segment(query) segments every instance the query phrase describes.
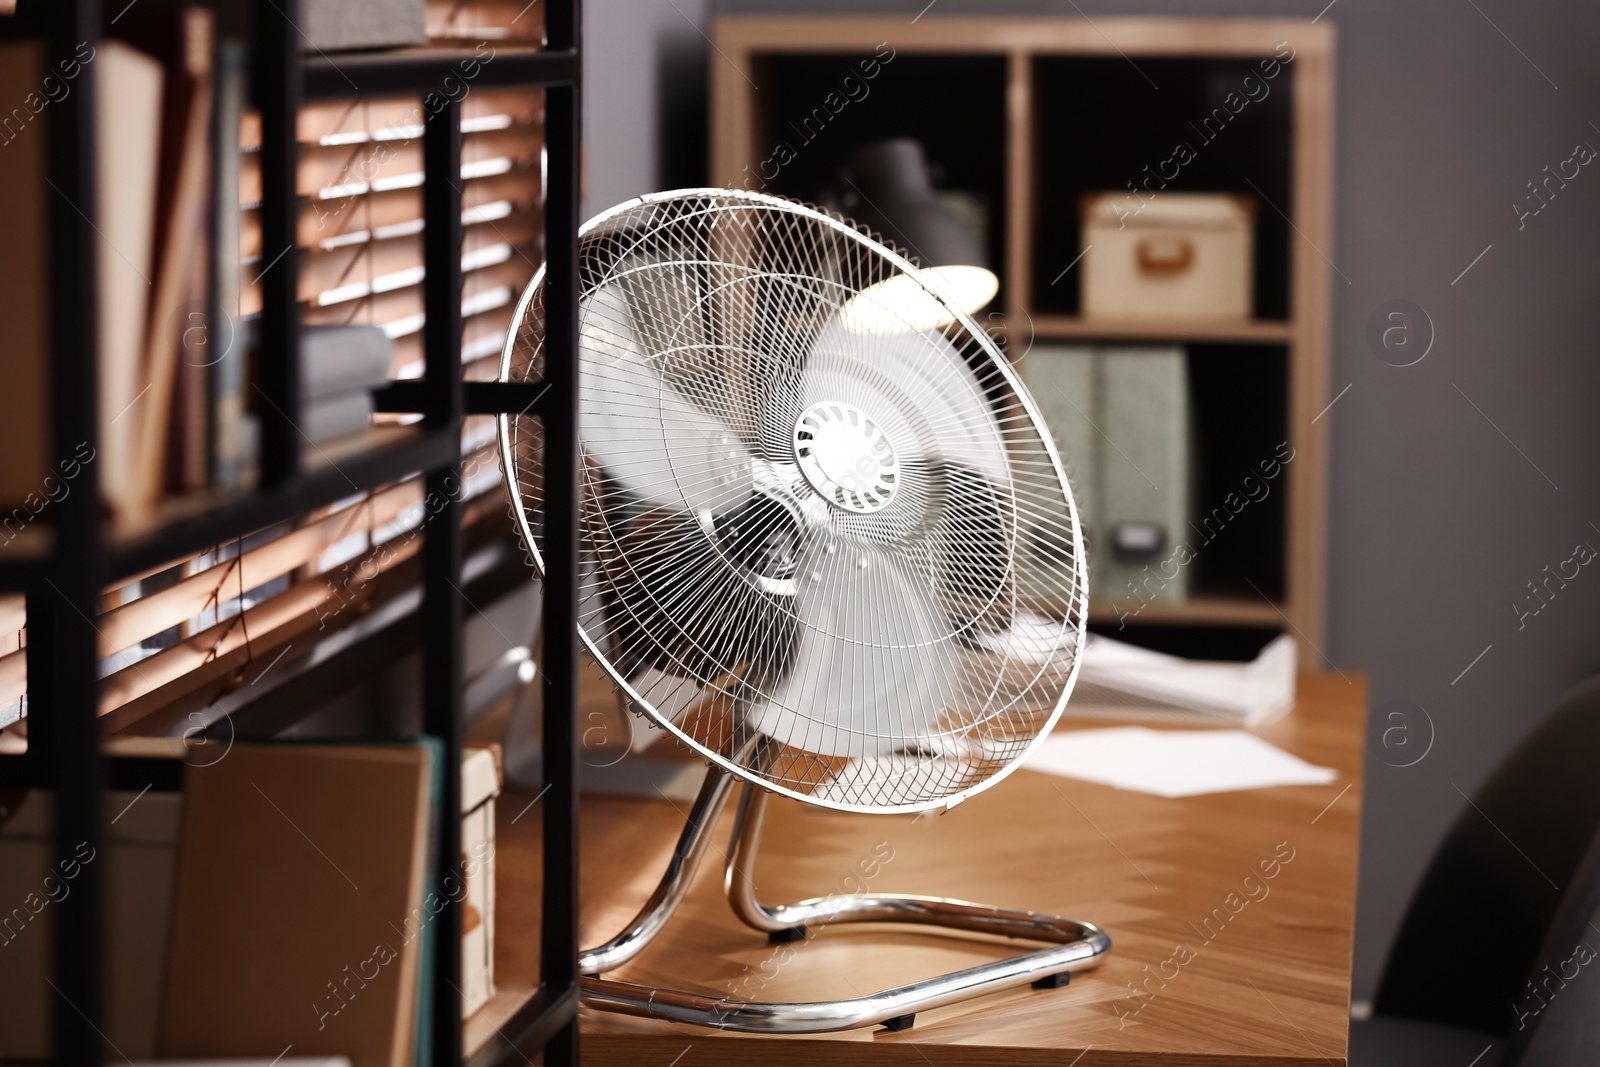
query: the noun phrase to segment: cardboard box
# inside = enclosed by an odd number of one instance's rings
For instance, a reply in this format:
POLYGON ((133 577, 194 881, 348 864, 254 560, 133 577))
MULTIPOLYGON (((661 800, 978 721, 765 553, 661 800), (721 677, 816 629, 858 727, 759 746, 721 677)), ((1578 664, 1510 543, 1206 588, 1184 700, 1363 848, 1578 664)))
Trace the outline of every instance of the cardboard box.
POLYGON ((223 760, 186 769, 166 966, 155 1052, 162 1059, 254 1057, 292 1044, 295 1054, 347 1055, 354 1067, 412 1067, 428 1014, 438 895, 428 867, 432 796, 437 796, 439 740, 426 739, 401 743, 351 744, 236 743, 223 760))
POLYGON ((10 1060, 46 1060, 50 1052, 50 1020, 61 1003, 47 983, 58 903, 74 892, 74 880, 85 866, 102 864, 106 905, 106 1029, 108 1038, 128 1057, 143 1060, 154 1058, 160 993, 167 946, 181 804, 178 793, 109 791, 104 798, 105 825, 99 851, 87 845, 73 856, 56 856, 52 835, 53 797, 45 790, 0 796, 0 1021, 0 1057, 10 1060))
POLYGON ((497 746, 469 747, 464 755, 462 778, 462 846, 467 888, 463 918, 462 991, 462 1017, 467 1019, 491 999, 495 993, 494 972, 495 804, 501 781, 497 746))

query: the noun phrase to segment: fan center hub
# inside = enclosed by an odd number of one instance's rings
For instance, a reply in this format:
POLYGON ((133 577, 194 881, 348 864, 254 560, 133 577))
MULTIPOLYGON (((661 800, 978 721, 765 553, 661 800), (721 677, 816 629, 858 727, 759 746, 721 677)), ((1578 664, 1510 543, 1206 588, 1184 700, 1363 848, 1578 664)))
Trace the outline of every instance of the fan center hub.
POLYGON ((900 473, 896 454, 885 432, 864 411, 844 401, 819 401, 802 412, 793 429, 792 442, 797 464, 812 489, 834 506, 855 513, 873 513, 889 505, 899 487, 900 473))

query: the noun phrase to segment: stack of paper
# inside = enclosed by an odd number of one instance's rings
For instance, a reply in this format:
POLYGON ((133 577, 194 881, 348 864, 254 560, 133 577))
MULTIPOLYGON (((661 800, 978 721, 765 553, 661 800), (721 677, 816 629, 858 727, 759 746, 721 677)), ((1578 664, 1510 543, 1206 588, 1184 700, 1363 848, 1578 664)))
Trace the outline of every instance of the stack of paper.
MULTIPOLYGON (((1192 660, 1124 643, 1099 634, 1087 634, 1081 656, 1081 670, 1067 710, 1069 715, 1130 718, 1172 718, 1226 725, 1261 726, 1278 720, 1293 706, 1296 678, 1296 644, 1287 634, 1276 637, 1250 662, 1192 660)), ((976 644, 1009 670, 1008 682, 1027 690, 1040 682, 1065 684, 1072 658, 1061 654, 1076 644, 1077 632, 1063 620, 1020 611, 1005 632, 975 635, 976 644)))
POLYGON ((1048 736, 1023 766, 1029 769, 1162 796, 1175 797, 1286 785, 1327 784, 1338 778, 1335 770, 1315 766, 1243 730, 1181 731, 1128 727, 1108 729, 1058 732, 1048 736))
POLYGON ((1209 720, 1255 727, 1281 718, 1293 706, 1296 670, 1296 648, 1293 638, 1286 634, 1273 639, 1252 662, 1238 663, 1191 660, 1130 645, 1093 633, 1087 639, 1079 680, 1067 710, 1070 715, 1127 715, 1131 712, 1199 716, 1209 720))

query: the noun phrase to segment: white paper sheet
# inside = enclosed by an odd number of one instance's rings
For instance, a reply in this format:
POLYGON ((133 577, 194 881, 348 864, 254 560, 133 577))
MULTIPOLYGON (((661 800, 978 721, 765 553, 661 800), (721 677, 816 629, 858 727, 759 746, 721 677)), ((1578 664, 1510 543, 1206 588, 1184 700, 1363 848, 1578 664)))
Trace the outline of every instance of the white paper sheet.
POLYGON ((1190 714, 1215 721, 1255 727, 1277 720, 1292 708, 1295 694, 1297 656, 1294 637, 1283 634, 1268 644, 1254 661, 1243 663, 1189 660, 1091 634, 1083 655, 1081 675, 1072 702, 1078 713, 1115 714, 1138 716, 1146 707, 1190 714))
POLYGON ((1137 726, 1107 729, 1059 731, 1049 736, 1024 765, 1027 769, 1168 797, 1178 797, 1285 785, 1328 784, 1339 776, 1333 769, 1315 766, 1243 730, 1161 731, 1137 726))

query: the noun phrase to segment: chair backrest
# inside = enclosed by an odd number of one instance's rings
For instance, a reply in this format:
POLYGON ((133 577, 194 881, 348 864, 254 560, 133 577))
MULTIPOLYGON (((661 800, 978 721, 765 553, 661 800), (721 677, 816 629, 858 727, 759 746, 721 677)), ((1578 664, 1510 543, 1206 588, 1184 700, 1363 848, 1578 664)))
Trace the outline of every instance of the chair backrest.
POLYGON ((1600 1063, 1600 834, 1597 834, 1565 893, 1514 1006, 1509 1047, 1502 1067, 1565 1067, 1600 1063))
MULTIPOLYGON (((1600 823, 1600 677, 1596 675, 1571 692, 1503 762, 1453 824, 1413 898, 1392 951, 1375 1006, 1377 1013, 1417 1018, 1499 1034, 1513 1033, 1531 969, 1565 896, 1574 900, 1582 879, 1600 883, 1600 862, 1591 869, 1583 863, 1600 823)), ((1600 962, 1593 963, 1595 984, 1600 986, 1600 962)), ((1600 932, 1592 943, 1600 949, 1600 932)))

